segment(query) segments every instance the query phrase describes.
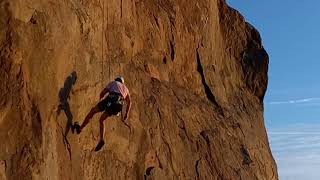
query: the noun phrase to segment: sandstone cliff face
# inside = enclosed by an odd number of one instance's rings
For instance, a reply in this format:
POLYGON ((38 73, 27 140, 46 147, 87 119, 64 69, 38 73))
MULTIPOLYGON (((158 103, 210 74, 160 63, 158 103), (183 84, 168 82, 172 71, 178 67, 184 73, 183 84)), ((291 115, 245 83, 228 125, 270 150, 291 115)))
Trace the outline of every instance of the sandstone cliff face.
POLYGON ((263 120, 263 99, 267 85, 268 56, 264 49, 258 32, 236 11, 227 6, 224 0, 173 1, 169 0, 0 0, 0 7, 0 150, 0 179, 8 180, 19 179, 53 180, 64 179, 80 180, 117 179, 222 179, 265 180, 278 179, 276 165, 270 150, 263 120), (116 117, 106 120, 106 146, 99 152, 92 151, 99 138, 98 114, 80 135, 71 134, 70 123, 76 121, 82 122, 86 114, 98 101, 100 90, 119 73, 126 78, 126 83, 131 92, 133 104, 129 119, 130 129, 116 117))

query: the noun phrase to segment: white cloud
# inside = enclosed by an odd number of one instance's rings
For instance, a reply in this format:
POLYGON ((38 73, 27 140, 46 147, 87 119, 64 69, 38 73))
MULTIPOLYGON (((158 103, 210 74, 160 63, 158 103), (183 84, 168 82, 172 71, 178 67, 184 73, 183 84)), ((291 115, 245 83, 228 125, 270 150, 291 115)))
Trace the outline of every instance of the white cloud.
MULTIPOLYGON (((305 98, 303 99, 290 100, 284 101, 273 101, 268 103, 268 104, 273 105, 288 104, 304 104, 314 102, 319 102, 320 100, 320 98, 305 98)), ((318 104, 320 103, 315 103, 318 104)))
POLYGON ((299 106, 308 107, 316 107, 320 106, 320 102, 316 103, 312 103, 302 104, 298 104, 299 106))
POLYGON ((319 180, 320 178, 320 124, 310 125, 302 124, 301 124, 283 128, 273 128, 269 129, 269 134, 270 145, 275 159, 277 163, 280 180, 319 180))

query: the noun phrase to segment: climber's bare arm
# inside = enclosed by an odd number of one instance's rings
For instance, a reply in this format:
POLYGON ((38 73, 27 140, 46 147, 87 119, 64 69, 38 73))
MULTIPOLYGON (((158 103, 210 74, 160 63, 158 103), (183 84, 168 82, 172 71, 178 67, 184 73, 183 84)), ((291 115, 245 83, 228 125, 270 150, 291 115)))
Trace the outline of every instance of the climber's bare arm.
POLYGON ((100 95, 100 99, 101 99, 109 92, 107 88, 105 88, 101 91, 100 95))
POLYGON ((130 95, 128 95, 125 100, 126 100, 127 106, 127 107, 123 121, 125 122, 125 120, 126 122, 129 116, 129 114, 131 107, 131 99, 130 95))

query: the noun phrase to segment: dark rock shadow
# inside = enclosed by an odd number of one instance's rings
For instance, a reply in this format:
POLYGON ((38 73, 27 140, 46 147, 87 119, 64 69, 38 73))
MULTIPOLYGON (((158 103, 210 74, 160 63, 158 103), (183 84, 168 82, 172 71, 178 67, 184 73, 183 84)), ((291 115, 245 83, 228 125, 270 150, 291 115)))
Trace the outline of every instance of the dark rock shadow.
POLYGON ((64 136, 67 136, 72 126, 73 122, 73 115, 70 109, 70 106, 68 100, 70 100, 70 93, 72 89, 73 85, 75 85, 77 79, 77 75, 75 71, 73 71, 66 79, 64 83, 64 87, 60 89, 59 94, 59 101, 60 103, 58 107, 57 114, 59 115, 61 111, 62 110, 63 110, 67 118, 67 122, 65 130, 64 136))

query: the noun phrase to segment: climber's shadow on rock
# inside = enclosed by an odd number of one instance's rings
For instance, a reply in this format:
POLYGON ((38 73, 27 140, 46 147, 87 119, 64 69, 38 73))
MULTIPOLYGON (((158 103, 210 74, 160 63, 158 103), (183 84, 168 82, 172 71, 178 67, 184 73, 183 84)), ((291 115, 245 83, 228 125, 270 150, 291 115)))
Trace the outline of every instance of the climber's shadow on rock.
POLYGON ((65 113, 67 118, 67 121, 65 133, 64 135, 67 136, 71 128, 72 124, 73 117, 68 100, 70 100, 70 93, 74 84, 75 84, 77 79, 77 75, 75 71, 73 71, 66 79, 64 83, 64 87, 60 89, 59 94, 59 99, 60 103, 58 107, 57 114, 59 115, 62 109, 65 113))

